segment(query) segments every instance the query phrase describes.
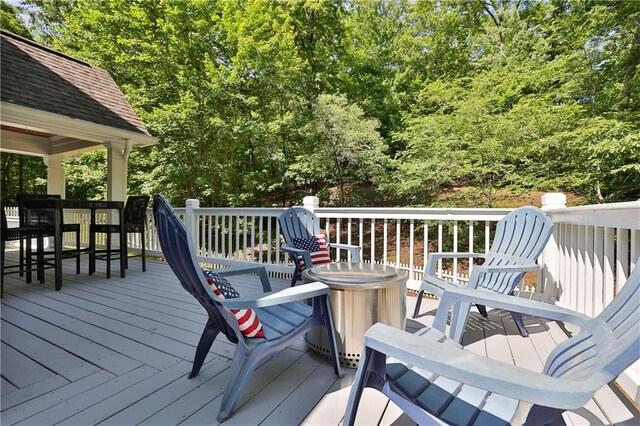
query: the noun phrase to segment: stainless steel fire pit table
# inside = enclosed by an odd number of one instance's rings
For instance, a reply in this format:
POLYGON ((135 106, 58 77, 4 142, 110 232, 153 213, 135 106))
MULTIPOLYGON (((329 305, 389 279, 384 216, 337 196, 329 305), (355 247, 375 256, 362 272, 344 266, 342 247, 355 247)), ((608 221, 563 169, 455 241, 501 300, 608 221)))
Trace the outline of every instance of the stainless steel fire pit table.
MULTIPOLYGON (((404 329, 406 320, 406 290, 407 272, 389 266, 373 264, 340 262, 323 265, 306 270, 301 274, 305 283, 318 281, 326 284, 330 288, 329 296, 337 338, 340 362, 346 367, 357 368, 363 347, 364 334, 370 326, 378 322, 384 323, 399 329, 404 329)), ((330 359, 330 352, 325 330, 321 327, 306 333, 305 339, 309 347, 324 357, 330 359)))

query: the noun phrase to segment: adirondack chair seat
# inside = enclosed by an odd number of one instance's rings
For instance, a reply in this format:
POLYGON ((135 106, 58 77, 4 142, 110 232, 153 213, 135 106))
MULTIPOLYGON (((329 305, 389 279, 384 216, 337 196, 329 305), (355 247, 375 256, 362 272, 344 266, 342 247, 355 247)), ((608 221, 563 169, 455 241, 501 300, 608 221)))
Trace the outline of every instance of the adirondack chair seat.
POLYGON ((378 323, 365 333, 365 347, 349 398, 344 424, 353 425, 364 387, 377 389, 399 406, 418 424, 430 424, 439 421, 454 425, 563 424, 562 413, 567 410, 580 409, 592 398, 595 392, 613 380, 623 371, 640 358, 640 267, 636 267, 614 300, 595 319, 567 309, 544 303, 509 296, 482 289, 450 288, 443 292, 432 328, 426 327, 413 334, 378 323), (479 303, 498 308, 575 324, 581 328, 579 333, 563 342, 551 351, 542 372, 536 372, 474 354, 445 335, 448 313, 453 305, 479 303))
MULTIPOLYGON (((418 317, 423 295, 429 293, 439 297, 446 289, 461 288, 460 284, 447 281, 436 275, 436 266, 438 261, 445 258, 483 258, 484 264, 473 266, 466 288, 484 288, 498 293, 512 295, 516 286, 522 279, 525 273, 540 270, 536 262, 546 245, 553 231, 553 224, 543 211, 530 205, 512 211, 498 222, 492 244, 488 253, 455 253, 449 252, 429 253, 427 263, 412 318, 418 317)), ((456 306, 452 313, 452 325, 451 336, 457 340, 461 340, 468 313, 468 307, 456 306)), ((529 336, 519 312, 511 312, 512 317, 523 338, 529 336)), ((485 307, 481 304, 475 305, 483 316, 487 316, 485 307)))
POLYGON ((225 383, 217 420, 222 422, 231 416, 252 373, 261 364, 291 344, 296 339, 315 327, 325 327, 329 341, 334 371, 341 378, 344 374, 339 363, 330 305, 327 296, 329 289, 324 283, 312 283, 275 292, 273 293, 265 267, 255 265, 239 266, 216 270, 216 274, 226 278, 244 274, 256 274, 260 279, 264 292, 251 295, 236 297, 218 297, 211 288, 195 256, 191 236, 169 203, 159 194, 154 196, 153 211, 160 244, 166 260, 182 286, 187 291, 196 299, 207 312, 208 317, 197 348, 189 378, 195 377, 199 372, 210 349, 218 334, 222 333, 236 347, 225 383), (243 334, 233 311, 253 309, 260 319, 265 334, 263 338, 248 337, 243 334))

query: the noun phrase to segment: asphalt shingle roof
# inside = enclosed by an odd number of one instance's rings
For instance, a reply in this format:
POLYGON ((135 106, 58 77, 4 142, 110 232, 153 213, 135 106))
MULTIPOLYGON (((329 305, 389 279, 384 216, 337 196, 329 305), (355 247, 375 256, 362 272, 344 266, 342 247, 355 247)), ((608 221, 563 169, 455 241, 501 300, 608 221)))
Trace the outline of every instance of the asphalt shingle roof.
POLYGON ((108 72, 5 31, 0 31, 1 36, 0 89, 0 97, 2 101, 116 128, 149 135, 144 125, 132 108, 108 72))

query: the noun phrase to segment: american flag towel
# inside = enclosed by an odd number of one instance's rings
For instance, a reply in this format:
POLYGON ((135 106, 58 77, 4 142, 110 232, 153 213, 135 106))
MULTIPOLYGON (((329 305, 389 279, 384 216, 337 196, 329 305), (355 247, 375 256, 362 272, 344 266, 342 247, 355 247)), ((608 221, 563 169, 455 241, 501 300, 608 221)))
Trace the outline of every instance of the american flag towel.
MULTIPOLYGON (((324 233, 316 236, 312 236, 307 238, 294 238, 293 241, 295 248, 311 252, 310 253, 312 263, 311 267, 329 263, 331 263, 330 254, 324 233)), ((306 269, 305 261, 303 256, 298 256, 298 262, 301 272, 306 269)))
MULTIPOLYGON (((265 338, 263 327, 256 313, 253 309, 230 309, 238 322, 239 327, 243 335, 248 338, 265 338)), ((236 298, 241 296, 225 278, 216 273, 211 270, 205 269, 201 269, 214 294, 222 298, 236 298)))

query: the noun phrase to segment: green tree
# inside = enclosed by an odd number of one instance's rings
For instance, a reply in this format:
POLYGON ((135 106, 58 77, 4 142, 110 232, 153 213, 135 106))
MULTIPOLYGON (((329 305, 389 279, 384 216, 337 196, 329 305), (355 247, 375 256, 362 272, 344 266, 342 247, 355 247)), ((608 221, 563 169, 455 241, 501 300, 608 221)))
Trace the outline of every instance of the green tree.
POLYGON ((362 110, 357 104, 350 104, 345 96, 327 95, 320 95, 313 109, 313 119, 305 128, 308 140, 308 151, 298 156, 295 163, 291 165, 288 172, 299 184, 308 185, 319 181, 321 186, 337 185, 339 189, 339 205, 346 205, 345 188, 348 182, 358 181, 362 182, 373 181, 379 178, 383 170, 385 159, 383 153, 385 145, 377 129, 379 124, 376 120, 365 118, 362 110))

